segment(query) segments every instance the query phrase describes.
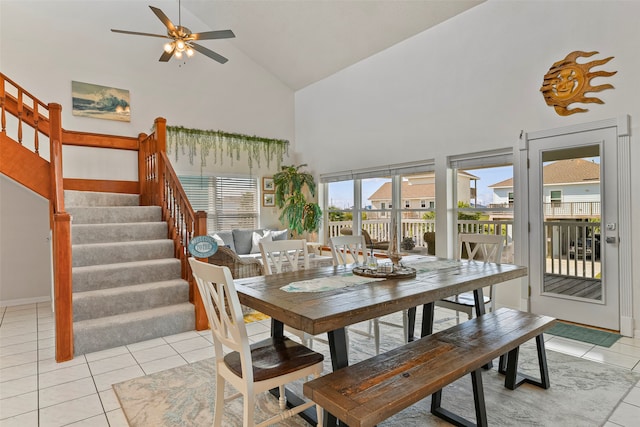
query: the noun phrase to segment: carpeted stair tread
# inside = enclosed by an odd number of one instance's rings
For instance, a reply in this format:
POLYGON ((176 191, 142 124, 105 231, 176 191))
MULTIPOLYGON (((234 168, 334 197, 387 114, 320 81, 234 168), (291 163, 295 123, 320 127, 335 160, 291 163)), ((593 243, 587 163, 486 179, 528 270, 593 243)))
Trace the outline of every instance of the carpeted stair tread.
POLYGON ((74 354, 77 355, 104 350, 147 340, 194 330, 195 329, 194 306, 190 303, 185 303, 96 319, 74 322, 74 354))
POLYGON ((139 195, 136 194, 98 192, 69 190, 64 191, 65 208, 83 206, 139 206, 139 195))
POLYGON ((135 222, 133 223, 86 224, 74 224, 72 227, 72 244, 86 244, 116 242, 143 240, 155 240, 168 238, 168 228, 166 222, 135 222))
POLYGON ((73 294, 73 321, 79 321, 109 316, 159 307, 182 303, 189 300, 189 284, 184 280, 179 278, 160 282, 152 282, 135 285, 77 293, 73 294))
POLYGON ((152 240, 129 242, 121 242, 90 244, 72 245, 73 254, 72 267, 102 264, 120 263, 124 262, 166 258, 174 257, 174 241, 167 239, 162 240, 152 240))
POLYGON ((73 288, 74 296, 77 293, 102 289, 133 285, 150 282, 154 282, 175 279, 181 277, 181 264, 179 260, 175 258, 158 259, 118 263, 75 267, 72 269, 73 279, 73 288))
POLYGON ((110 206, 106 207, 71 207, 66 209, 72 217, 72 225, 81 224, 118 223, 145 222, 157 222, 162 221, 161 208, 157 206, 110 206))

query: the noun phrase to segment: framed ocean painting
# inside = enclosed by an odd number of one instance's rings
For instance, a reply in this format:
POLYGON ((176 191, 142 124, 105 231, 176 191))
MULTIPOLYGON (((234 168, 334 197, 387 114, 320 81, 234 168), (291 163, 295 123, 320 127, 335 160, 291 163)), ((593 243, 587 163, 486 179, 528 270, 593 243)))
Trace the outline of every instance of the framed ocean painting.
POLYGON ((108 87, 104 86, 80 82, 72 81, 72 114, 76 116, 89 117, 101 119, 130 122, 130 96, 128 90, 108 87))

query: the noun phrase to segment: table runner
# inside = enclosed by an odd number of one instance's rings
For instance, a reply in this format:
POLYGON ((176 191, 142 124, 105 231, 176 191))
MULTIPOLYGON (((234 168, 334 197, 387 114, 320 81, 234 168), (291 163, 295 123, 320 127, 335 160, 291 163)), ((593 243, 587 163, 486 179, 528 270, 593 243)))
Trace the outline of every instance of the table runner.
MULTIPOLYGON (((323 292, 357 285, 385 280, 384 278, 373 278, 354 275, 350 272, 336 276, 326 277, 293 282, 280 288, 280 290, 287 292, 323 292)), ((460 265, 460 261, 450 260, 418 260, 418 261, 403 263, 405 265, 410 266, 416 269, 418 273, 425 273, 431 271, 448 268, 460 265)))

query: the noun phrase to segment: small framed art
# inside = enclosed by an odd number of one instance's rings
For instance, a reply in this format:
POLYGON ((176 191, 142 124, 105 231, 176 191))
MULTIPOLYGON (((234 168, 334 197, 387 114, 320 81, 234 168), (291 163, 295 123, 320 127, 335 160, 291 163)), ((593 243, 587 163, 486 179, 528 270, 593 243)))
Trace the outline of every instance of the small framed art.
POLYGON ((274 192, 275 187, 274 186, 274 182, 273 178, 269 177, 263 177, 262 180, 262 188, 263 192, 267 193, 268 192, 274 192))
POLYGON ((272 193, 267 193, 263 194, 263 206, 266 207, 271 207, 275 206, 275 195, 272 193))

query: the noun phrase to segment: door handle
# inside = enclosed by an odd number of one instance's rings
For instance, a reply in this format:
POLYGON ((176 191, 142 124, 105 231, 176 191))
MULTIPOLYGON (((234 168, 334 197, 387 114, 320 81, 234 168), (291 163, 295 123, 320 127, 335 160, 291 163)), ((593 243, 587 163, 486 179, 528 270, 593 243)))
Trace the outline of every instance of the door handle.
POLYGON ((608 236, 610 237, 606 237, 606 243, 610 244, 614 244, 617 243, 617 237, 613 236, 608 236))

